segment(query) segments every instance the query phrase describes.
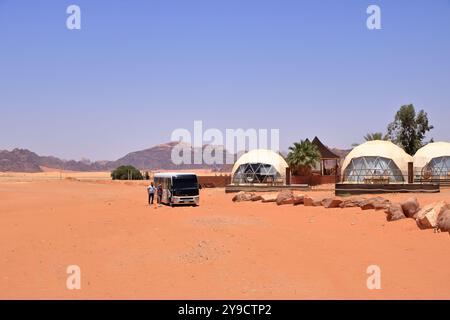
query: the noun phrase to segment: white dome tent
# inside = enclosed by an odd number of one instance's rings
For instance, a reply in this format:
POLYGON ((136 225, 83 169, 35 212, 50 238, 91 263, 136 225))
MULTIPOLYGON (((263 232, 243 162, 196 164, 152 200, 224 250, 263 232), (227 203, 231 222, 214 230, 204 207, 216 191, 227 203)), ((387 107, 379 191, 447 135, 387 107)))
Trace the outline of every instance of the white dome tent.
POLYGON ((264 149, 255 149, 243 154, 235 163, 232 170, 232 184, 264 184, 280 182, 284 184, 286 183, 286 169, 288 165, 281 155, 273 151, 264 149))
POLYGON ((366 142, 354 148, 346 157, 342 166, 342 173, 343 181, 347 183, 399 183, 404 183, 408 181, 408 162, 413 162, 413 158, 404 151, 403 149, 389 141, 376 140, 366 142))
POLYGON ((426 145, 417 151, 413 158, 414 160, 414 169, 416 173, 420 173, 421 178, 426 180, 431 178, 436 179, 450 179, 450 143, 446 142, 434 142, 426 145))

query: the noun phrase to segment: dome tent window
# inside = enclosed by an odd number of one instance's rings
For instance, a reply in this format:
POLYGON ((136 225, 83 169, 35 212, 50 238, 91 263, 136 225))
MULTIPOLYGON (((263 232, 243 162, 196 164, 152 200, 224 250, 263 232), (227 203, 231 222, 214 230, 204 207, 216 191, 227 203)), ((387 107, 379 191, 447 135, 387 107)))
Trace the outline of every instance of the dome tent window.
POLYGON ((361 157, 352 159, 350 163, 344 171, 344 179, 349 182, 365 183, 371 181, 382 181, 387 183, 392 182, 404 182, 405 180, 401 171, 391 159, 380 157, 361 157))
POLYGON ((447 157, 442 157, 434 158, 429 162, 425 168, 426 171, 430 172, 433 177, 444 178, 450 178, 450 156, 445 156, 447 157))
POLYGON ((389 141, 373 140, 362 144, 354 148, 346 157, 342 166, 343 183, 359 183, 368 184, 375 183, 379 184, 392 183, 405 183, 408 179, 408 163, 412 162, 412 157, 406 153, 403 149, 389 141))
POLYGON ((270 183, 275 181, 281 178, 281 174, 279 174, 273 166, 269 164, 259 163, 247 163, 239 166, 233 177, 233 183, 270 183))
POLYGON ((435 143, 430 143, 418 150, 414 157, 414 168, 417 181, 437 181, 441 182, 450 180, 450 143, 444 142, 433 142, 435 143))
POLYGON ((266 184, 279 183, 286 184, 286 169, 288 166, 284 158, 274 151, 262 149, 256 149, 243 154, 234 165, 232 171, 232 184, 266 184))

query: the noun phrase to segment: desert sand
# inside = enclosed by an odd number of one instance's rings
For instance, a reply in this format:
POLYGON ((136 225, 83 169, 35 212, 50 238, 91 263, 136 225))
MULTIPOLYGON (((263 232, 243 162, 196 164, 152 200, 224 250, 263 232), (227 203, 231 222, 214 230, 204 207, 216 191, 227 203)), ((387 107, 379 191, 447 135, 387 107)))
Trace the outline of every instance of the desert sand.
MULTIPOLYGON (((446 233, 435 233, 431 230, 419 230, 412 219, 387 222, 382 211, 363 211, 358 208, 335 209, 247 202, 233 203, 231 194, 225 194, 223 189, 202 189, 200 207, 148 207, 145 182, 81 181, 64 179, 49 181, 0 181, 0 299, 201 299, 450 299, 450 235, 446 233), (66 289, 67 269, 68 265, 78 265, 81 269, 81 290, 66 289), (370 264, 381 267, 381 290, 368 290, 366 283, 369 275, 365 272, 370 264)), ((446 189, 439 194, 417 196, 422 205, 441 199, 450 202, 450 190, 446 189)), ((331 191, 309 191, 313 196, 332 195, 331 191)), ((388 195, 389 199, 397 200, 406 199, 409 195, 388 195)))
MULTIPOLYGON (((57 170, 53 168, 41 167, 44 171, 35 173, 13 172, 0 172, 0 182, 5 181, 22 182, 26 181, 30 182, 37 181, 61 180, 68 179, 72 179, 90 181, 111 180, 111 172, 100 171, 98 172, 80 172, 64 170, 57 170)), ((230 172, 216 172, 206 169, 195 169, 193 170, 177 170, 177 172, 193 172, 200 176, 230 175, 230 172)), ((152 170, 148 171, 151 177, 154 173, 163 172, 169 172, 174 170, 152 170)))

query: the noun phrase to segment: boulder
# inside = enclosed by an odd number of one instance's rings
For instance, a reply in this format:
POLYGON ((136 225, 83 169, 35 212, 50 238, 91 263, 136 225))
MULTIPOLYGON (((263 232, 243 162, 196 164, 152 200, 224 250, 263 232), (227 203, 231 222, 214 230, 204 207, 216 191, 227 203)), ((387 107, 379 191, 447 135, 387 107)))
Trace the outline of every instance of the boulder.
POLYGON ((372 198, 366 199, 364 200, 359 203, 362 210, 371 210, 369 209, 378 210, 385 210, 389 207, 390 201, 381 197, 374 197, 376 198, 372 198))
POLYGON ((375 209, 374 201, 371 197, 370 199, 367 199, 361 202, 360 203, 359 205, 362 210, 371 210, 375 209))
POLYGON ((342 203, 338 206, 341 208, 347 208, 360 207, 361 202, 365 201, 367 199, 363 198, 350 198, 342 201, 342 203))
POLYGON ((369 199, 362 201, 359 205, 362 210, 368 210, 375 209, 374 203, 372 199, 369 199))
POLYGON ((422 229, 430 229, 435 228, 439 225, 437 223, 439 215, 445 211, 450 209, 449 205, 443 201, 432 203, 420 209, 416 215, 416 219, 418 226, 422 229))
POLYGON ((437 226, 441 231, 445 231, 450 233, 450 210, 446 210, 440 214, 437 221, 437 226))
POLYGON ((386 210, 390 207, 391 203, 389 200, 382 198, 379 197, 374 199, 374 209, 377 210, 386 210))
POLYGON ((320 198, 318 199, 313 199, 312 205, 315 206, 322 206, 322 201, 324 200, 320 198))
POLYGON ((304 199, 304 206, 313 206, 314 199, 312 197, 306 196, 304 199))
POLYGON ((260 200, 264 203, 271 202, 276 202, 277 196, 276 194, 268 194, 266 195, 261 195, 262 200, 260 200))
POLYGON ((401 204, 402 206, 403 211, 406 217, 411 218, 415 218, 416 213, 419 211, 420 207, 420 206, 416 198, 411 198, 401 204))
POLYGON ((254 195, 251 197, 251 201, 259 201, 263 199, 261 195, 254 195))
POLYGON ((294 195, 292 191, 293 190, 284 190, 280 192, 279 192, 277 196, 276 201, 277 205, 293 204, 293 201, 294 195))
POLYGON ((303 195, 298 195, 294 196, 293 200, 293 204, 294 206, 297 205, 303 204, 304 202, 305 195, 301 194, 303 195))
POLYGON ((406 217, 404 214, 401 204, 397 203, 393 203, 389 205, 389 206, 385 211, 387 215, 386 217, 387 221, 394 221, 406 218, 406 217))
POLYGON ((240 202, 247 201, 251 201, 251 200, 254 195, 253 193, 241 191, 237 193, 232 199, 233 202, 240 202))
POLYGON ((341 208, 348 208, 359 207, 359 204, 349 199, 342 201, 342 203, 338 206, 341 208))
POLYGON ((305 206, 322 206, 322 203, 323 199, 321 198, 314 198, 307 196, 305 196, 303 201, 305 206))
POLYGON ((326 198, 322 200, 321 204, 326 208, 338 208, 341 203, 344 202, 340 199, 336 198, 326 198))

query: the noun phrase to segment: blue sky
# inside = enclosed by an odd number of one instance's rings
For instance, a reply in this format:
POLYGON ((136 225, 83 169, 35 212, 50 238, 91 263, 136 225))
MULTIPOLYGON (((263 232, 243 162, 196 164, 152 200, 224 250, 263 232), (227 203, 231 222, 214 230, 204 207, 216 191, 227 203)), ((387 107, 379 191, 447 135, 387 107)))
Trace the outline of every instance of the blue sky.
POLYGON ((205 128, 232 128, 280 129, 281 148, 285 150, 292 142, 317 135, 327 145, 344 148, 360 141, 367 132, 384 131, 400 105, 411 103, 427 111, 435 128, 429 136, 437 140, 450 140, 450 0, 369 1, 359 0, 334 1, 242 0, 80 1, 42 1, 0 0, 0 149, 28 148, 40 154, 69 158, 116 159, 126 153, 169 141, 172 131, 177 128, 193 129, 193 120, 202 120, 205 128), (81 30, 67 30, 66 25, 66 7, 72 3, 80 6, 82 14, 81 30), (381 6, 382 30, 366 29, 366 9, 371 3, 381 6))

